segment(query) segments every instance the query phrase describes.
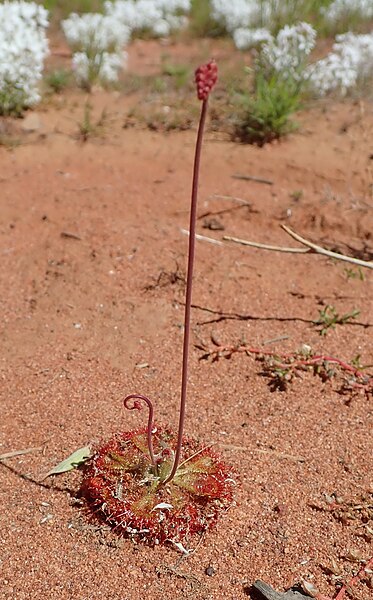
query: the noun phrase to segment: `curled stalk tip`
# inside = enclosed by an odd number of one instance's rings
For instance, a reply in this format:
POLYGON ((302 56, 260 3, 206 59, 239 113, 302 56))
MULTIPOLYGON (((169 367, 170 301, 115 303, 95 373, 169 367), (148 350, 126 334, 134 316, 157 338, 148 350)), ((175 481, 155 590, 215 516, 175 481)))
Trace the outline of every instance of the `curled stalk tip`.
POLYGON ((141 401, 146 402, 149 412, 147 428, 147 442, 150 456, 153 467, 155 472, 157 472, 157 463, 154 452, 153 447, 153 443, 152 436, 153 432, 154 416, 154 409, 153 404, 151 400, 145 396, 140 394, 130 394, 124 398, 123 403, 125 408, 129 410, 141 410, 141 401), (134 400, 131 406, 129 403, 130 400, 134 400))

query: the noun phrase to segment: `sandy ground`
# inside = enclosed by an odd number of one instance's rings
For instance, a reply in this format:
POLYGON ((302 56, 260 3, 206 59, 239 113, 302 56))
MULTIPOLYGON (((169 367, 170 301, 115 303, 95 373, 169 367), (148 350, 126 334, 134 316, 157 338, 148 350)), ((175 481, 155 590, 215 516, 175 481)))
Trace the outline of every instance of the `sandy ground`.
MULTIPOLYGON (((357 268, 321 256, 275 253, 224 242, 223 246, 198 241, 193 300, 193 327, 186 432, 205 444, 213 442, 240 475, 236 504, 200 542, 195 553, 182 560, 173 548, 136 545, 87 520, 76 499, 81 477, 78 472, 41 481, 47 470, 75 449, 139 424, 140 414, 124 413, 121 401, 125 394, 138 391, 154 398, 158 422, 176 427, 178 417, 185 269, 189 202, 195 130, 163 134, 139 128, 123 128, 127 112, 137 97, 97 91, 91 99, 95 116, 105 107, 109 116, 103 134, 84 143, 75 138, 85 99, 83 94, 70 92, 38 110, 38 130, 22 136, 23 143, 12 151, 0 147, 0 328, 1 426, 0 453, 29 448, 40 450, 0 462, 0 529, 2 586, 0 597, 9 600, 37 599, 120 600, 184 598, 240 600, 250 596, 250 587, 259 577, 281 591, 304 578, 333 598, 340 578, 346 581, 372 553, 373 514, 372 396, 359 389, 341 395, 342 374, 325 381, 309 372, 294 378, 284 391, 274 389, 255 356, 237 352, 230 359, 200 360, 206 348, 242 343, 278 353, 293 353, 306 343, 318 354, 330 355, 349 363, 359 354, 362 365, 372 365, 373 292, 371 271, 365 270, 363 281, 357 268), (340 316, 358 308, 359 316, 320 335, 313 322, 327 305, 333 305, 340 316), (340 509, 333 511, 327 501, 333 493, 340 498, 340 509)), ((300 130, 282 142, 261 149, 223 141, 212 131, 206 133, 200 188, 198 233, 220 240, 227 235, 269 244, 297 246, 279 227, 285 223, 304 236, 331 249, 369 260, 373 259, 372 142, 373 120, 372 105, 351 101, 315 106, 302 116, 300 130), (271 180, 271 185, 233 177, 237 173, 271 180), (223 229, 213 230, 212 217, 223 229)), ((356 599, 371 599, 371 580, 356 584, 356 599)), ((146 61, 145 44, 134 58, 146 61)))

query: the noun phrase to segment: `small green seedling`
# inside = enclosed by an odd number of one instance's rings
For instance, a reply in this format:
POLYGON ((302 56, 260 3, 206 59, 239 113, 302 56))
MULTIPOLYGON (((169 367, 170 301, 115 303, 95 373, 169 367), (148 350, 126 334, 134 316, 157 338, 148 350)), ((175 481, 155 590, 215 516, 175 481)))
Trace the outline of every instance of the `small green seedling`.
POLYGON ((344 273, 346 277, 347 280, 352 279, 359 279, 360 281, 364 281, 365 279, 364 273, 360 267, 357 268, 359 269, 350 268, 346 268, 344 269, 344 273))
POLYGON ((71 73, 65 69, 60 68, 52 71, 46 75, 45 81, 46 83, 53 93, 59 94, 66 88, 67 88, 70 82, 71 77, 71 73))
POLYGON ((86 142, 90 137, 98 136, 102 134, 105 123, 107 119, 107 113, 104 107, 99 118, 95 121, 93 121, 92 116, 92 106, 88 100, 85 103, 83 117, 82 121, 78 123, 78 137, 81 141, 86 142))
POLYGON ((360 314, 360 310, 356 309, 342 315, 339 315, 334 306, 330 305, 326 305, 324 309, 320 310, 318 319, 314 320, 313 323, 314 325, 319 327, 319 332, 321 336, 325 336, 329 329, 334 329, 337 324, 342 325, 350 322, 354 319, 360 314))
POLYGON ((177 64, 165 63, 162 68, 163 74, 169 77, 173 80, 175 87, 178 89, 185 87, 188 84, 190 76, 190 69, 188 65, 181 64, 177 64))
POLYGON ((294 202, 298 202, 303 198, 304 194, 303 190, 301 189, 297 189, 299 190, 294 190, 294 191, 290 193, 290 197, 294 202))

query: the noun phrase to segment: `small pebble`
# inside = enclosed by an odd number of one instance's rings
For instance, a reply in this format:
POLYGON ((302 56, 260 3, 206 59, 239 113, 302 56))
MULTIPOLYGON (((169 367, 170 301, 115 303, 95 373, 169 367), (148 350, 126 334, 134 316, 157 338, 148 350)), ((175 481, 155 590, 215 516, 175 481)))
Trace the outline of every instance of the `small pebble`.
POLYGON ((53 519, 53 515, 52 514, 48 514, 46 515, 40 519, 39 524, 43 524, 47 522, 48 522, 53 519))

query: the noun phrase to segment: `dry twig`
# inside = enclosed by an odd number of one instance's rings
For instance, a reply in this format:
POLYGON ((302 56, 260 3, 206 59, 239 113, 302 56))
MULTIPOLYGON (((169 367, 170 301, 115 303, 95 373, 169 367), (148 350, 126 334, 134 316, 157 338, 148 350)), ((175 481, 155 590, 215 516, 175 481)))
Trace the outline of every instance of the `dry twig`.
POLYGON ((270 185, 274 185, 274 181, 264 178, 250 175, 240 174, 234 174, 233 173, 232 178, 244 180, 249 181, 253 181, 259 183, 270 185))
MULTIPOLYGON (((200 241, 203 241, 211 243, 216 245, 223 246, 224 246, 223 242, 222 242, 219 240, 198 234, 195 234, 195 238, 200 241)), ((189 231, 184 229, 180 229, 181 233, 182 233, 189 236, 189 231)))
POLYGON ((230 236, 223 236, 224 241, 230 241, 255 248, 286 253, 293 253, 302 254, 309 253, 308 249, 289 247, 285 247, 272 245, 256 242, 254 242, 230 236))
POLYGON ((38 451, 42 451, 43 447, 36 447, 32 448, 13 451, 6 453, 0 455, 0 461, 2 461, 11 458, 16 457, 30 453, 36 452, 38 451))
POLYGON ((208 199, 227 200, 229 200, 237 203, 241 205, 250 207, 252 206, 250 202, 241 198, 233 196, 227 195, 214 194, 208 197, 208 199))
POLYGON ((313 253, 322 255, 346 262, 348 262, 361 267, 373 269, 373 262, 360 259, 334 252, 326 249, 309 241, 298 234, 286 225, 282 224, 281 226, 288 235, 305 246, 307 247, 305 248, 283 247, 259 243, 228 236, 224 236, 223 239, 227 241, 232 241, 240 244, 267 250, 288 253, 296 253, 300 254, 313 253))

